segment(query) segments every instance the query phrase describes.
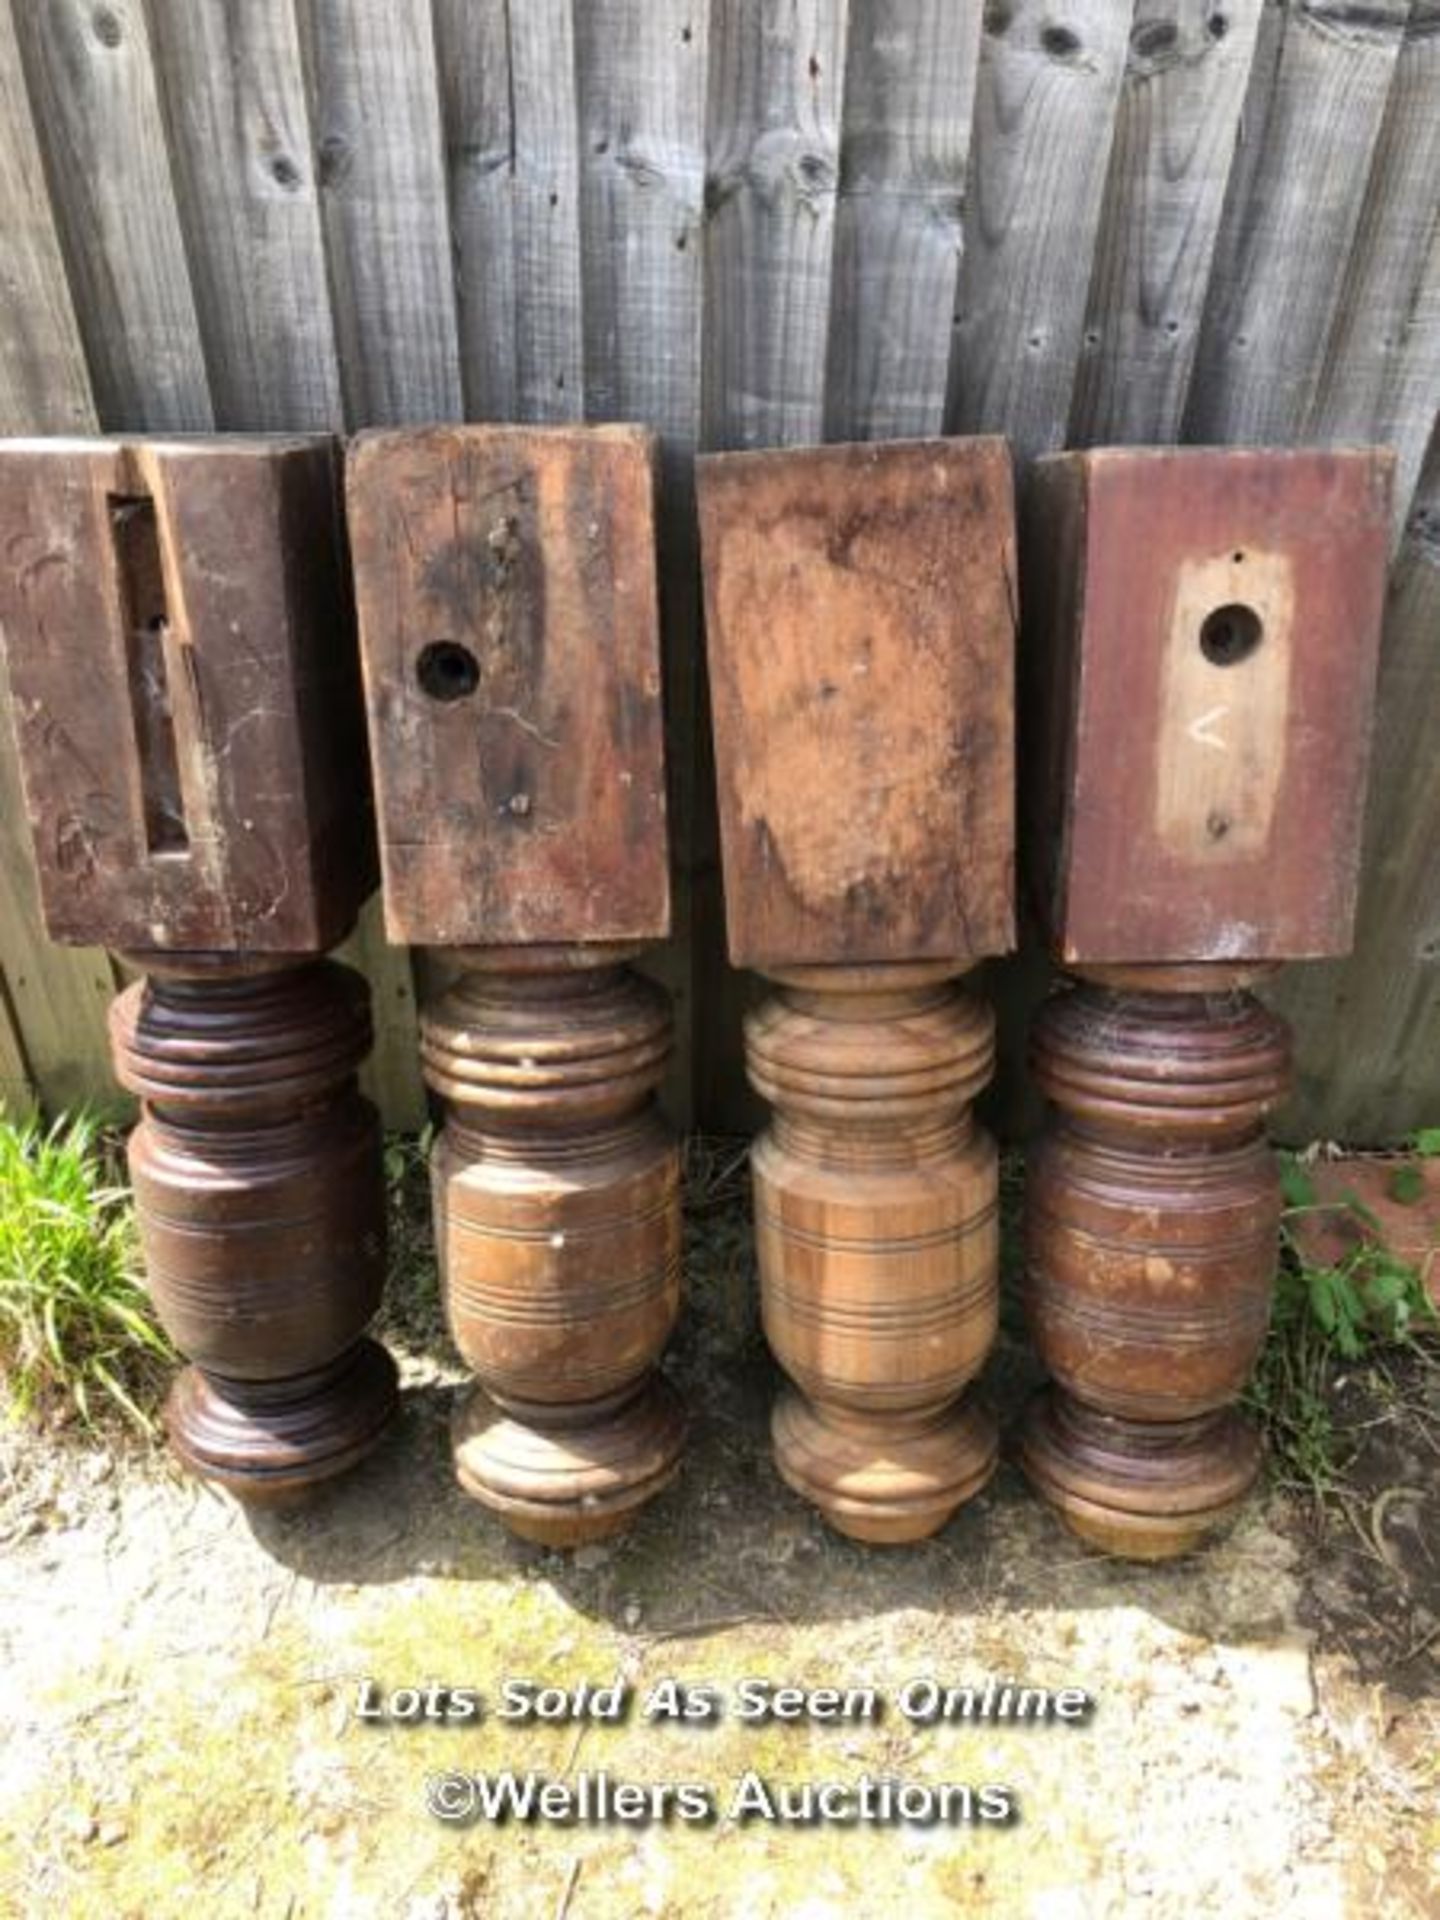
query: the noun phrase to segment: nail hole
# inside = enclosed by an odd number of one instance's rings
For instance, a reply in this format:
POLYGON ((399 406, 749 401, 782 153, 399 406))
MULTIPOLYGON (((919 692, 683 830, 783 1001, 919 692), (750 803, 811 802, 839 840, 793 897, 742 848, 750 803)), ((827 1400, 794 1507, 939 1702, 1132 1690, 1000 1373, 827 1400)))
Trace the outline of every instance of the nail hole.
POLYGON ((441 702, 453 702, 474 693, 479 681, 479 664, 471 650, 458 642, 445 639, 429 643, 421 650, 416 663, 416 676, 421 689, 430 697, 441 702))
POLYGON ((1207 23, 1207 30, 1211 38, 1218 41, 1226 36, 1229 24, 1227 16, 1222 12, 1217 11, 1209 16, 1207 23))
POLYGON ((1200 629, 1200 647, 1204 656, 1211 664, 1222 667, 1235 665, 1252 656, 1260 645, 1263 635, 1263 624, 1254 609, 1241 603, 1232 603, 1215 608, 1205 619, 1200 629))

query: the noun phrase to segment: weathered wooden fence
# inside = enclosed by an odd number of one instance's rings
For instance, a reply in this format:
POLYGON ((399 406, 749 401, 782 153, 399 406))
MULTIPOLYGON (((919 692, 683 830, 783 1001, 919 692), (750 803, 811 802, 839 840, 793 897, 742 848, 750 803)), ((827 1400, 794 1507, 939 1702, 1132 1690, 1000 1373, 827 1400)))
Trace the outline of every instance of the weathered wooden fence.
MULTIPOLYGON (((1440 446, 1430 444, 1440 392, 1440 0, 759 0, 0 0, 0 430, 341 428, 446 417, 648 420, 665 435, 664 574, 679 935, 665 961, 685 1040, 677 1093, 713 1122, 738 1113, 737 986, 723 967, 707 751, 700 721, 691 456, 696 448, 984 430, 1008 432, 1022 461, 1070 441, 1392 441, 1400 451, 1396 542, 1359 947, 1353 962, 1293 970, 1279 994, 1299 1029, 1302 1079, 1289 1130, 1378 1139, 1440 1116, 1440 446)), ((57 951, 39 933, 8 728, 0 732, 0 1093, 62 1104, 109 1094, 102 1026, 114 976, 104 955, 57 951)), ((374 908, 352 946, 374 985, 380 1034, 372 1082, 393 1122, 419 1115, 410 959, 386 950, 374 908)), ((1014 1028, 1041 971, 1032 956, 995 970, 1014 1028)))

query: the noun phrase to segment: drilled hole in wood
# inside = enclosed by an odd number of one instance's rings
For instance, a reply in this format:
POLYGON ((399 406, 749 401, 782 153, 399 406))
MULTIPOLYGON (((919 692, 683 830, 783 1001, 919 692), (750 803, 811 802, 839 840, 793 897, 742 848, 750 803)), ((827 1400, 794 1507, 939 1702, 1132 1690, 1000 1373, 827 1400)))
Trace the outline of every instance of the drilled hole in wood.
POLYGON ((437 701, 450 702, 464 698, 474 692, 479 682, 479 664, 474 654, 466 646, 451 640, 439 640, 427 644, 419 654, 416 664, 416 677, 423 691, 437 701))
POLYGON ((1235 665, 1251 657, 1258 648, 1263 637, 1263 623, 1254 609, 1241 603, 1232 603, 1215 608, 1205 619, 1200 629, 1200 644, 1203 655, 1212 664, 1219 666, 1235 665))

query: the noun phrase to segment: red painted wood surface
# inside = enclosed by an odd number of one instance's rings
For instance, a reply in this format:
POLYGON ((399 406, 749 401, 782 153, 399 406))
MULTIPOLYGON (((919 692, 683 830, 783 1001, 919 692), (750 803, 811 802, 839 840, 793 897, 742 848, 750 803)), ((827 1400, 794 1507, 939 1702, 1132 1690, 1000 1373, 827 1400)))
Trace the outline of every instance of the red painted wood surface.
POLYGON ((1037 463, 1025 516, 1024 714, 1034 727, 1027 736, 1023 786, 1029 800, 1027 864, 1056 953, 1065 962, 1279 959, 1342 953, 1350 946, 1388 544, 1391 459, 1389 452, 1139 448, 1060 454, 1037 463))

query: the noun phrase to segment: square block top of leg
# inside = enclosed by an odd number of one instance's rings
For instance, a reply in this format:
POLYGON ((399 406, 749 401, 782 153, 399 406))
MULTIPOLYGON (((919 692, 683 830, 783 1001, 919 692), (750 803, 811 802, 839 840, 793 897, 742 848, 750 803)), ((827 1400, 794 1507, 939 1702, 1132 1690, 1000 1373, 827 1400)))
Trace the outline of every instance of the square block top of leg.
POLYGON ((1063 962, 1248 961, 1340 954, 1350 945, 1389 537, 1391 454, 1381 450, 1101 449, 1038 461, 1026 513, 1022 713, 1036 727, 1026 752, 1027 861, 1055 952, 1063 962))
POLYGON ((0 629, 45 921, 54 939, 121 949, 298 952, 322 951, 343 937, 376 879, 356 647, 343 559, 338 465, 330 436, 0 441, 0 629))
POLYGON ((643 428, 465 426, 369 433, 353 442, 347 463, 350 525, 380 833, 387 931, 394 941, 459 946, 627 942, 664 937, 669 919, 660 655, 654 522, 655 439, 643 428))
POLYGON ((986 438, 866 444, 706 456, 697 464, 706 612, 730 955, 735 964, 758 967, 976 959, 1013 945, 1015 567, 1011 465, 1003 440, 986 438))

